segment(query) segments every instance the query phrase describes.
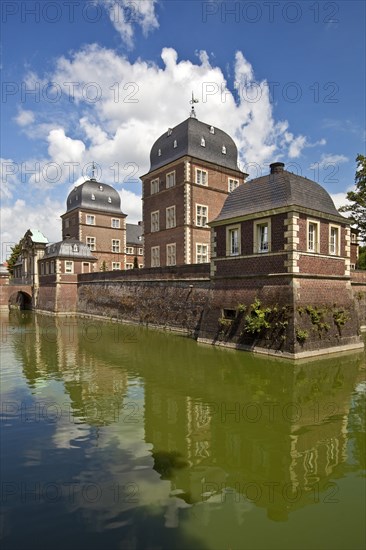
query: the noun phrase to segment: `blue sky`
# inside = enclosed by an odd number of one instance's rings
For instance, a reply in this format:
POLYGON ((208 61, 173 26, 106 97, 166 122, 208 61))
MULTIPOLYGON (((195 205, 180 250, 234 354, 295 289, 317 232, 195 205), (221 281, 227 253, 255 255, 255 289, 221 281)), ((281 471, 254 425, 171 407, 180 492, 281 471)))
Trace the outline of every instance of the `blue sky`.
POLYGON ((154 140, 168 128, 188 117, 192 90, 199 101, 196 108, 198 119, 224 129, 235 139, 240 151, 240 166, 253 177, 266 173, 270 162, 281 160, 292 170, 320 182, 332 195, 337 205, 342 204, 347 190, 353 186, 356 154, 365 152, 365 3, 360 1, 321 2, 303 1, 299 2, 263 1, 223 2, 126 0, 4 1, 2 5, 2 123, 1 146, 2 170, 2 256, 31 227, 38 227, 52 241, 59 240, 61 233, 60 219, 69 189, 85 180, 93 160, 98 164, 98 179, 115 186, 122 196, 122 207, 131 223, 141 218, 141 188, 138 177, 149 170, 149 151, 154 140))

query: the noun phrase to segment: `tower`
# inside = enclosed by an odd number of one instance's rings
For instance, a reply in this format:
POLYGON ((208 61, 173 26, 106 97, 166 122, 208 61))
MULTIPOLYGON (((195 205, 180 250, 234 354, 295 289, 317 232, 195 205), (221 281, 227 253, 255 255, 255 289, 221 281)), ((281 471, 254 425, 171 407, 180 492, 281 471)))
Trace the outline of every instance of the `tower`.
POLYGON ((67 210, 62 216, 62 240, 69 238, 77 239, 88 245, 93 254, 98 259, 94 267, 95 270, 110 270, 125 269, 126 229, 126 216, 121 210, 121 199, 117 191, 109 185, 99 182, 93 177, 71 190, 67 198, 67 210))
POLYGON ((237 148, 232 138, 222 130, 197 120, 193 105, 191 116, 174 128, 170 128, 156 140, 150 151, 150 171, 141 177, 143 185, 142 191, 145 253, 145 267, 167 266, 210 262, 211 253, 210 230, 207 224, 218 216, 229 193, 244 182, 246 175, 237 166, 238 155, 237 148))

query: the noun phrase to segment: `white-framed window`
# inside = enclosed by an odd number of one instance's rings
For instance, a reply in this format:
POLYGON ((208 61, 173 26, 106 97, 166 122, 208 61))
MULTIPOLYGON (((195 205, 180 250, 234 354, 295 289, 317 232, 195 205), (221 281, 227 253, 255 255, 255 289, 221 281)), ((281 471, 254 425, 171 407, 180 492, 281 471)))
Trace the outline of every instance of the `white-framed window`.
POLYGON ((172 266, 176 265, 176 243, 166 244, 166 265, 168 266, 172 266))
POLYGON ((119 270, 120 268, 120 262, 112 262, 112 270, 119 270))
POLYGON ((151 195, 159 192, 159 178, 157 178, 152 180, 151 181, 151 195))
POLYGON ((79 245, 75 244, 73 246, 73 252, 77 252, 75 253, 79 252, 79 245))
POLYGON ((160 267, 160 246, 154 246, 156 247, 151 247, 151 267, 160 267))
POLYGON ((271 220, 268 218, 254 222, 253 227, 254 234, 253 235, 253 244, 254 242, 253 251, 255 253, 266 253, 270 251, 271 245, 271 220))
POLYGON ((203 137, 201 137, 201 146, 204 147, 205 147, 206 143, 205 142, 205 138, 203 137))
POLYGON ((215 134, 215 129, 212 125, 210 128, 210 132, 211 134, 215 134))
POLYGON ((208 173, 207 171, 202 169, 196 168, 196 179, 195 183, 201 185, 208 185, 208 173))
POLYGON ((112 203, 112 200, 110 196, 108 198, 108 203, 112 203))
POLYGON ((230 193, 236 189, 239 185, 239 180, 232 178, 228 178, 228 189, 229 193, 230 193))
POLYGON ((143 248, 138 248, 138 255, 143 255, 143 248))
POLYGON ((120 227, 120 219, 112 218, 111 221, 111 227, 114 228, 119 229, 120 227))
POLYGON ((67 273, 72 274, 74 271, 74 262, 72 261, 65 260, 65 273, 67 273))
POLYGON ((222 154, 226 155, 227 149, 226 151, 226 147, 224 144, 222 147, 222 154))
POLYGON ((332 255, 340 255, 340 227, 336 225, 331 224, 329 227, 329 254, 332 255))
POLYGON ((168 229, 176 227, 176 208, 175 206, 171 206, 171 207, 166 208, 166 229, 168 229))
POLYGON ((94 202, 95 198, 95 194, 92 194, 91 197, 91 198, 94 202))
POLYGON ((167 189, 172 187, 175 186, 175 171, 173 171, 171 172, 166 174, 166 187, 167 189))
POLYGON ((356 270, 355 269, 355 264, 353 263, 350 264, 350 269, 356 270))
POLYGON ((133 269, 133 264, 131 263, 126 263, 126 270, 130 270, 133 269))
POLYGON ((87 214, 86 217, 86 224, 89 225, 95 225, 95 217, 96 216, 87 214))
POLYGON ((352 232, 351 235, 351 242, 353 243, 357 243, 357 234, 352 232))
POLYGON ((87 235, 86 239, 86 243, 89 248, 91 251, 95 251, 96 249, 96 238, 94 237, 88 237, 87 235))
POLYGON ((177 148, 177 140, 174 140, 173 145, 174 148, 177 148))
POLYGON ((111 249, 113 253, 119 253, 120 251, 120 240, 118 239, 112 239, 112 245, 111 249))
POLYGON ((155 232, 159 231, 159 211, 153 211, 155 212, 151 212, 151 232, 155 232))
POLYGON ((208 216, 208 207, 205 205, 196 204, 196 225, 200 227, 203 227, 207 226, 208 216))
POLYGON ((313 220, 307 220, 307 248, 308 252, 319 253, 320 247, 320 222, 313 220))
POLYGON ((209 261, 208 252, 208 246, 209 245, 205 244, 196 243, 196 263, 206 263, 209 261))
POLYGON ((141 269, 145 266, 143 264, 139 264, 139 268, 141 269))
POLYGON ((241 247, 240 224, 235 226, 228 226, 226 229, 226 248, 228 256, 235 256, 240 254, 241 247))
POLYGON ((126 247, 126 254, 132 255, 134 252, 134 251, 133 247, 126 247))

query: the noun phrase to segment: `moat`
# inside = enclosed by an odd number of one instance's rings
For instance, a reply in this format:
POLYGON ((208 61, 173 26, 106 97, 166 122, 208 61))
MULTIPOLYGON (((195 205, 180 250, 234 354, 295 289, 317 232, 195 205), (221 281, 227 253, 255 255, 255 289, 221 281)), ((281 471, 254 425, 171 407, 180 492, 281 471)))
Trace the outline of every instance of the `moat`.
POLYGON ((365 424, 366 352, 331 357, 315 361, 292 363, 199 344, 188 338, 135 326, 71 317, 56 317, 27 312, 2 313, 1 392, 2 509, 1 530, 2 549, 119 549, 286 550, 357 550, 365 547, 365 424))

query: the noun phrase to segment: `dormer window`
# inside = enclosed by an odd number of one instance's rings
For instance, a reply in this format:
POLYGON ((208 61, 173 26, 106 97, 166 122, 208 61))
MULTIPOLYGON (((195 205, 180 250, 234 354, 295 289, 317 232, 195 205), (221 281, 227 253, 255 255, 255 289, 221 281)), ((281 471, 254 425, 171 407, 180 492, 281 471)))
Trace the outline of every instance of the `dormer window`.
POLYGON ((177 140, 174 140, 173 147, 176 148, 177 146, 177 140))
POLYGON ((99 188, 102 192, 103 190, 103 186, 101 185, 100 184, 99 188))
POLYGON ((74 244, 73 247, 73 252, 79 252, 79 246, 76 244, 74 244))
POLYGON ((92 201, 93 200, 95 200, 95 196, 93 193, 91 196, 92 201))
POLYGON ((204 137, 201 137, 201 146, 204 147, 205 147, 205 141, 204 137))
POLYGON ((161 156, 161 149, 158 149, 158 156, 161 156))
POLYGON ((108 197, 108 203, 111 203, 112 201, 111 197, 108 197))
POLYGON ((222 154, 225 154, 226 156, 226 146, 223 145, 222 148, 222 154))
POLYGON ((210 132, 211 134, 215 134, 215 130, 213 126, 210 127, 210 132))
POLYGON ((172 133, 172 128, 168 128, 167 136, 169 137, 172 133))

